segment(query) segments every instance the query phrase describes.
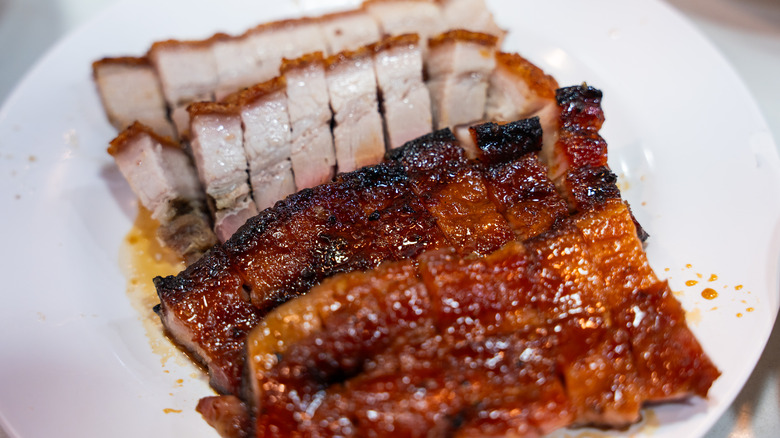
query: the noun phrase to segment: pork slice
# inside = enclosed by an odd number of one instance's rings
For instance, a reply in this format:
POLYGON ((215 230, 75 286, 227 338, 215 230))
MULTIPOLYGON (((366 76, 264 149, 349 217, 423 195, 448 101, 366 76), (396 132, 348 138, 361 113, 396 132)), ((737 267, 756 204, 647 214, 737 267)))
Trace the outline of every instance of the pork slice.
POLYGON ((327 53, 327 46, 324 37, 316 19, 305 17, 304 18, 283 20, 262 24, 246 32, 245 36, 251 45, 254 52, 253 56, 259 75, 255 77, 255 82, 264 82, 280 75, 280 68, 284 59, 296 59, 310 53, 319 52, 327 53))
MULTIPOLYGON (((549 106, 556 107, 555 92, 559 87, 555 79, 517 53, 496 52, 495 56, 496 65, 490 77, 485 113, 486 118, 491 121, 513 121, 536 114, 549 106)), ((547 125, 543 124, 545 131, 549 130, 547 125)))
POLYGON ((325 75, 324 60, 321 53, 315 53, 290 61, 285 61, 282 66, 282 72, 286 79, 287 86, 288 108, 291 130, 291 162, 296 184, 297 189, 309 188, 327 182, 333 177, 336 161, 333 139, 330 126, 332 117, 329 101, 327 81, 325 75))
POLYGON ((427 85, 431 96, 434 129, 439 129, 477 122, 483 120, 486 101, 489 77, 495 66, 494 53, 496 49, 497 37, 460 30, 454 30, 437 36, 429 41, 430 54, 426 60, 426 68, 428 75, 427 85))
POLYGON ((215 216, 215 231, 222 242, 228 239, 248 218, 258 213, 251 196, 247 172, 247 160, 243 145, 243 137, 241 119, 238 108, 234 105, 209 102, 195 102, 188 107, 191 120, 191 146, 199 177, 208 197, 215 216))
POLYGON ((346 51, 330 57, 326 60, 326 76, 331 107, 333 111, 334 121, 333 134, 337 165, 339 172, 349 172, 363 166, 375 164, 381 161, 385 152, 384 135, 381 116, 378 109, 377 84, 371 52, 367 47, 354 52, 346 51))
POLYGON ((111 124, 119 131, 123 130, 137 121, 149 127, 158 134, 164 137, 176 138, 176 133, 167 116, 167 106, 161 91, 159 79, 154 69, 147 58, 129 57, 120 58, 106 58, 96 61, 92 65, 96 86, 106 113, 111 124))
POLYGON ((408 174, 415 192, 425 206, 437 220, 437 224, 452 245, 461 253, 489 254, 514 238, 509 222, 499 213, 497 206, 490 199, 484 175, 466 159, 465 153, 449 129, 443 129, 419 138, 391 151, 387 155, 387 160, 399 163, 408 174))
POLYGON ((507 32, 498 25, 484 0, 437 0, 443 13, 443 18, 448 30, 461 29, 476 32, 489 34, 498 37, 500 44, 507 32))
POLYGON ((423 63, 419 37, 413 33, 401 36, 387 38, 373 46, 374 54, 374 65, 377 82, 381 97, 382 112, 386 136, 386 143, 389 148, 396 148, 407 142, 432 131, 432 120, 430 96, 423 80, 423 63))
POLYGON ((278 77, 267 82, 256 85, 241 92, 237 98, 243 125, 244 147, 247 157, 253 197, 258 210, 269 208, 278 201, 295 192, 296 188, 290 160, 291 152, 291 133, 286 92, 287 85, 284 77, 278 77))
POLYGON ((184 259, 187 264, 192 263, 216 243, 217 239, 212 230, 203 192, 193 163, 180 145, 155 133, 152 129, 136 122, 122 132, 112 141, 108 151, 114 158, 118 167, 141 203, 160 224, 157 234, 163 245, 169 247, 184 259))
POLYGON ((178 344, 189 352, 208 369, 212 386, 221 393, 239 395, 240 391, 245 360, 244 346, 247 332, 259 323, 263 313, 251 305, 242 286, 242 280, 221 247, 217 246, 197 262, 175 276, 155 277, 154 282, 161 304, 155 309, 160 317, 167 334, 178 344))
POLYGON ((381 32, 377 22, 365 10, 359 9, 355 9, 323 15, 318 19, 321 30, 327 43, 328 53, 334 54, 347 50, 356 50, 362 47, 376 42, 381 39, 381 32))
POLYGON ((174 108, 189 103, 199 101, 210 101, 214 99, 214 91, 218 82, 218 75, 211 40, 189 41, 168 40, 154 43, 149 50, 147 55, 159 76, 163 93, 170 107, 174 108))
POLYGON ((255 48, 250 38, 245 34, 238 36, 231 36, 224 34, 218 34, 211 38, 211 45, 215 62, 218 79, 214 97, 219 101, 229 94, 233 93, 243 88, 259 83, 264 74, 255 58, 255 48))
POLYGON ((426 41, 431 37, 445 31, 445 26, 442 16, 442 12, 438 4, 431 0, 368 0, 363 2, 362 8, 378 22, 384 36, 395 36, 405 34, 418 34, 422 41, 426 41))
POLYGON ((247 438, 249 437, 252 426, 249 410, 244 402, 238 397, 234 395, 222 395, 203 398, 199 401, 196 409, 206 421, 210 425, 217 431, 222 438, 247 438))

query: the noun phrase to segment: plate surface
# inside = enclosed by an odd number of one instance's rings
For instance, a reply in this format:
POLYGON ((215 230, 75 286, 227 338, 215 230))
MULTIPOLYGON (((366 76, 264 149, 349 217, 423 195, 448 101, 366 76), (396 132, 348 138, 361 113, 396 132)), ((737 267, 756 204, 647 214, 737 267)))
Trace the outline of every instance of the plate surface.
MULTIPOLYGON (((163 353, 126 294, 127 282, 120 264, 120 247, 136 216, 135 199, 105 150, 115 133, 105 119, 91 79, 91 62, 105 56, 140 55, 156 40, 204 38, 217 31, 236 34, 260 22, 355 5, 356 1, 281 0, 273 2, 188 0, 121 2, 55 46, 30 72, 0 110, 0 203, 3 211, 6 254, 1 263, 5 304, 0 307, 0 418, 11 436, 171 436, 216 437, 193 409, 199 398, 211 393, 200 371, 169 348, 163 353)), ((610 147, 610 162, 638 219, 651 234, 646 250, 658 276, 667 277, 687 311, 690 325, 723 374, 711 389, 711 398, 647 409, 644 422, 617 436, 701 437, 733 400, 761 354, 778 309, 778 258, 780 247, 780 161, 769 130, 743 84, 722 57, 679 15, 659 1, 494 0, 488 2, 501 24, 510 31, 503 49, 522 53, 567 86, 585 81, 603 90, 607 121, 602 131, 610 147), (707 300, 702 295, 703 288, 713 288, 719 297, 707 300)), ((561 436, 577 435, 581 432, 560 432, 561 436)))

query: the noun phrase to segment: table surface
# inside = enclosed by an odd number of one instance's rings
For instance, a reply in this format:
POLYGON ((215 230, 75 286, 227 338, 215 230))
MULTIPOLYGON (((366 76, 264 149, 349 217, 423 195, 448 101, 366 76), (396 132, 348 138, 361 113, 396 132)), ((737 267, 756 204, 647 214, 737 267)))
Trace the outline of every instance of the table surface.
MULTIPOLYGON (((764 114, 776 141, 780 146, 780 0, 665 0, 682 12, 721 52, 732 64, 744 81, 764 114)), ((118 0, 0 0, 0 57, 2 64, 0 71, 0 102, 4 101, 27 71, 56 41, 118 0)), ((763 354, 748 382, 732 405, 707 434, 705 438, 745 438, 778 436, 780 429, 780 324, 776 324, 763 354)), ((6 438, 7 434, 0 429, 0 438, 6 438)))

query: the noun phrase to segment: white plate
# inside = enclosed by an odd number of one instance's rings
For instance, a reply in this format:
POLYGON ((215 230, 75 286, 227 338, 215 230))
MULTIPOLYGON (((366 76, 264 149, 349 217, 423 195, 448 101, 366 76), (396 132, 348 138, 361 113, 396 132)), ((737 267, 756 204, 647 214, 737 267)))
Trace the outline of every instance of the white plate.
MULTIPOLYGON (((0 418, 10 434, 22 437, 55 436, 173 436, 212 437, 217 436, 193 410, 198 398, 211 393, 199 371, 183 361, 165 360, 153 351, 141 320, 125 294, 126 282, 118 263, 120 246, 136 215, 135 200, 104 149, 115 134, 105 119, 91 80, 90 63, 100 57, 143 53, 153 41, 168 38, 203 38, 218 30, 235 34, 261 21, 297 15, 307 9, 351 5, 356 1, 171 1, 123 1, 57 45, 25 78, 0 112, 0 202, 3 210, 5 255, 1 265, 5 305, 0 306, 0 418)), ((488 2, 502 24, 511 30, 505 48, 526 55, 565 85, 585 81, 604 90, 607 121, 602 132, 610 147, 610 164, 620 176, 624 194, 651 235, 648 246, 650 260, 659 275, 667 277, 688 311, 692 328, 724 375, 712 387, 710 399, 653 408, 643 423, 620 435, 664 437, 701 436, 729 405, 749 375, 765 344, 778 308, 778 255, 780 251, 780 162, 768 128, 739 78, 716 51, 668 6, 657 1, 576 0, 538 1, 497 0, 488 2), (717 290, 720 297, 710 301, 700 295, 705 286, 717 290)))

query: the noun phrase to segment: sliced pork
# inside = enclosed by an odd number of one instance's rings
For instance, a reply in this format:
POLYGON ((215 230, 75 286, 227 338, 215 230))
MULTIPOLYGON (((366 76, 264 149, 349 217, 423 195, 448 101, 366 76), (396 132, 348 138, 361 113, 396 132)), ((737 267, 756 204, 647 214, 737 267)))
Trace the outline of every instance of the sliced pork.
POLYGON ((191 121, 191 146, 199 177, 207 195, 215 218, 215 231, 221 242, 226 240, 248 219, 257 214, 257 209, 251 195, 247 172, 247 160, 243 145, 242 125, 239 110, 235 105, 206 102, 197 102, 190 105, 188 109, 191 121))
POLYGON ((362 47, 376 42, 381 39, 382 34, 376 20, 363 9, 355 9, 323 15, 319 19, 319 24, 328 46, 328 53, 333 54, 348 50, 356 50, 362 47))
POLYGON ((287 84, 283 77, 278 77, 267 82, 256 85, 240 92, 233 98, 239 107, 243 128, 243 143, 247 158, 253 198, 259 212, 270 207, 280 200, 295 192, 296 188, 290 159, 291 153, 291 133, 286 92, 287 84))
POLYGON ((215 61, 218 80, 214 93, 216 100, 221 100, 228 95, 246 87, 263 82, 263 78, 271 79, 264 70, 265 65, 260 65, 257 60, 254 46, 251 39, 245 35, 233 36, 222 34, 218 34, 211 38, 211 48, 215 61))
POLYGON ((441 10, 436 2, 429 0, 368 0, 363 2, 362 7, 378 22, 384 36, 394 36, 406 34, 417 34, 424 41, 446 30, 441 14, 441 10))
POLYGON ((423 79, 423 60, 419 37, 413 33, 396 37, 387 38, 373 46, 373 58, 377 84, 381 97, 382 112, 385 130, 387 148, 395 148, 432 131, 432 121, 430 95, 423 79))
POLYGON ((328 86, 325 74, 325 63, 322 53, 317 52, 292 60, 286 60, 282 65, 281 70, 287 83, 288 111, 292 133, 291 144, 291 160, 296 186, 299 190, 312 187, 329 181, 335 174, 336 158, 330 125, 332 117, 329 101, 328 86))
POLYGON ((372 53, 367 47, 354 51, 346 51, 330 57, 325 61, 327 84, 331 107, 333 111, 333 136, 338 172, 349 172, 364 166, 379 163, 385 152, 384 134, 382 118, 379 112, 377 96, 377 84, 372 53))
POLYGON ((426 68, 428 75, 427 85, 429 89, 433 111, 434 128, 439 129, 483 121, 489 77, 495 66, 495 53, 497 41, 495 36, 459 30, 455 30, 437 36, 429 41, 429 53, 426 59, 426 68))
POLYGON ((136 122, 121 133, 112 141, 108 151, 114 158, 118 167, 141 203, 160 224, 157 235, 161 242, 182 257, 188 264, 200 258, 206 251, 217 243, 216 235, 212 231, 205 200, 193 163, 180 145, 155 133, 152 129, 136 122))
POLYGON ((157 74, 147 58, 127 57, 120 58, 105 58, 94 62, 92 66, 94 79, 106 113, 111 124, 119 131, 124 130, 137 121, 149 127, 158 134, 164 137, 176 138, 176 132, 167 115, 167 106, 161 88, 157 74))
POLYGON ((447 30, 462 29, 474 32, 484 33, 496 36, 501 42, 506 33, 495 21, 493 15, 488 8, 484 0, 438 0, 447 30))

